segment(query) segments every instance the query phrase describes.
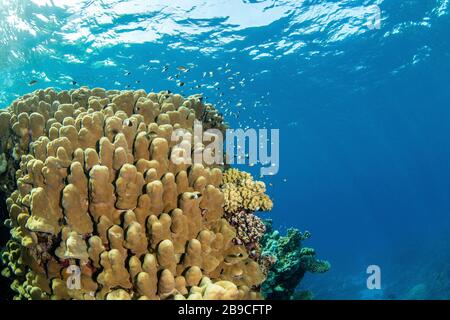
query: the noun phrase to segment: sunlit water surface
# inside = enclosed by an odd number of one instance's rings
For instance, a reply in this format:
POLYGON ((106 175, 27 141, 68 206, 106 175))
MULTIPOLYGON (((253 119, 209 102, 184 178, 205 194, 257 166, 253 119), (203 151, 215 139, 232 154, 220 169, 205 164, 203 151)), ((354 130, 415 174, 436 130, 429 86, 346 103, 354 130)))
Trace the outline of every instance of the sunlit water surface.
MULTIPOLYGON (((311 231, 314 236, 306 244, 314 247, 320 257, 332 262, 332 270, 325 275, 307 275, 300 287, 313 290, 317 298, 389 298, 450 298, 449 228, 450 224, 450 5, 448 0, 308 1, 304 0, 270 1, 213 0, 203 1, 52 1, 0 1, 0 106, 5 107, 17 97, 38 88, 52 87, 66 89, 85 86, 119 89, 171 90, 186 95, 200 92, 223 113, 233 128, 280 128, 280 173, 264 179, 275 202, 274 211, 261 216, 273 218, 277 227, 283 230, 290 226, 311 231), (366 287, 366 266, 377 263, 382 269, 382 290, 369 291, 366 287), (185 66, 190 71, 181 73, 176 66, 185 66)), ((258 166, 250 169, 257 175, 258 166)))

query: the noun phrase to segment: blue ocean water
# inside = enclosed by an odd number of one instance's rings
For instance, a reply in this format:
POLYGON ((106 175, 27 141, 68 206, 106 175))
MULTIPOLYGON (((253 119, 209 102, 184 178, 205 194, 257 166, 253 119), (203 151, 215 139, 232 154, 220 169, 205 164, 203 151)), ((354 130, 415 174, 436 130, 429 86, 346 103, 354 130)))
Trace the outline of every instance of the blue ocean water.
POLYGON ((123 89, 170 90, 187 95, 200 92, 223 113, 232 127, 280 128, 280 169, 277 175, 263 178, 275 203, 274 211, 261 215, 273 219, 277 227, 283 230, 291 226, 311 232, 313 236, 306 244, 315 248, 319 257, 331 261, 332 269, 324 275, 307 275, 300 287, 312 290, 318 299, 363 299, 450 298, 450 56, 450 4, 448 0, 328 0, 258 0, 122 1, 52 0, 4 1, 0 2, 0 106, 5 107, 17 97, 38 88, 52 87, 66 89, 83 86, 123 89), (366 267, 372 264, 379 265, 382 271, 382 290, 368 290, 366 286, 366 267), (181 73, 176 66, 185 66, 190 71, 181 73))

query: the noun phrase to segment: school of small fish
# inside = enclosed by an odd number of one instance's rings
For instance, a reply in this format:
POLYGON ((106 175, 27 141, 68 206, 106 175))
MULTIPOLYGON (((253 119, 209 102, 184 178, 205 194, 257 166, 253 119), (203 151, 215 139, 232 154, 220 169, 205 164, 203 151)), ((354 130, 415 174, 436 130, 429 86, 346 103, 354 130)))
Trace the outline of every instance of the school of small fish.
MULTIPOLYGON (((146 77, 153 75, 160 81, 168 82, 167 91, 174 86, 179 87, 176 91, 183 95, 201 94, 205 102, 212 103, 227 120, 231 127, 245 129, 274 128, 273 124, 266 110, 270 107, 270 91, 258 95, 256 99, 249 96, 250 88, 246 88, 249 84, 253 83, 258 74, 241 75, 241 71, 234 71, 229 62, 207 70, 200 70, 199 66, 193 63, 174 65, 167 63, 163 63, 159 60, 149 60, 148 64, 140 65, 137 71, 122 70, 123 81, 114 81, 114 85, 127 89, 136 89, 141 82, 146 82, 134 77, 139 73, 146 77), (251 116, 258 113, 258 118, 251 116), (246 92, 238 89, 245 88, 246 92)), ((74 87, 81 86, 76 80, 70 78, 68 84, 74 87)), ((28 86, 33 86, 38 83, 38 79, 32 79, 28 82, 28 86)), ((147 88, 151 91, 166 89, 160 87, 147 88)), ((255 163, 249 163, 249 167, 253 167, 255 163)), ((284 178, 283 183, 288 181, 284 178)), ((265 70, 258 73, 263 74, 265 70)), ((272 183, 267 184, 272 187, 272 183)))

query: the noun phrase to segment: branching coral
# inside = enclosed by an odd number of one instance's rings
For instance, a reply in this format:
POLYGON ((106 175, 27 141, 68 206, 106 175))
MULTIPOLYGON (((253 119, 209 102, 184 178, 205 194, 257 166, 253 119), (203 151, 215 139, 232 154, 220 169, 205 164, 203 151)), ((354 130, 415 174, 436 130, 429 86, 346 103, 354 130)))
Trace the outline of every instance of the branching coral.
POLYGON ((12 287, 18 299, 216 299, 259 298, 258 287, 265 278, 258 263, 250 258, 245 245, 234 243, 238 231, 224 218, 224 196, 233 203, 227 206, 237 213, 241 208, 268 209, 273 205, 264 192, 264 185, 246 176, 245 180, 236 179, 236 172, 223 175, 220 169, 200 164, 174 164, 170 159, 170 150, 176 146, 169 137, 177 127, 192 131, 195 119, 207 119, 209 127, 224 128, 223 119, 211 105, 204 105, 198 96, 185 97, 165 92, 147 94, 144 90, 122 91, 84 88, 58 92, 52 89, 39 90, 18 99, 8 108, 0 111, 0 134, 2 161, 8 169, 0 174, 1 189, 8 197, 6 202, 9 216, 5 223, 11 230, 11 236, 1 257, 6 267, 2 273, 13 281, 12 287), (74 265, 78 266, 80 286, 68 286, 74 265), (241 194, 239 199, 230 195, 231 188, 241 194), (224 177, 225 189, 220 188, 224 177))
POLYGON ((316 258, 314 249, 301 246, 301 242, 309 238, 310 232, 301 233, 296 229, 289 229, 286 236, 281 236, 278 231, 273 231, 271 220, 265 220, 267 232, 261 242, 263 249, 261 259, 267 260, 273 263, 262 286, 262 294, 268 299, 293 299, 300 296, 294 291, 306 272, 319 273, 327 272, 331 267, 329 261, 319 260, 316 258))

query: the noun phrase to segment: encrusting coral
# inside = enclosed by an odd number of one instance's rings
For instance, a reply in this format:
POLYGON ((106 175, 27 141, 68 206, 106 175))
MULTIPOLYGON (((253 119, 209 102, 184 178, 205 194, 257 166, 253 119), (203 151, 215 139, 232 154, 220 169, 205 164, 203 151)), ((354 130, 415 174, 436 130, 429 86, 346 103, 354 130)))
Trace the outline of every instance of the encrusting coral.
POLYGON ((271 209, 272 203, 264 193, 265 185, 235 171, 223 174, 221 169, 201 164, 176 164, 170 161, 170 152, 177 144, 169 139, 175 129, 182 128, 192 132, 195 119, 206 121, 208 127, 224 129, 223 119, 213 107, 203 103, 200 96, 184 97, 166 92, 148 94, 144 90, 126 91, 83 88, 58 92, 51 88, 34 92, 15 100, 9 108, 0 111, 0 179, 9 214, 5 223, 11 230, 11 236, 1 257, 6 267, 1 274, 10 278, 17 299, 260 299, 259 288, 265 277, 258 262, 251 258, 245 245, 234 242, 238 231, 224 218, 224 210, 235 214, 245 208, 252 211, 271 209), (78 270, 79 286, 70 286, 74 265, 78 270))

